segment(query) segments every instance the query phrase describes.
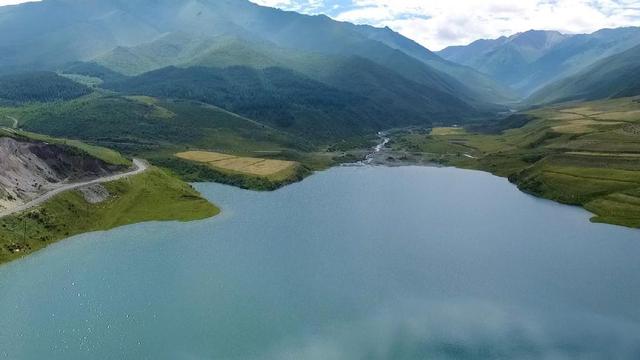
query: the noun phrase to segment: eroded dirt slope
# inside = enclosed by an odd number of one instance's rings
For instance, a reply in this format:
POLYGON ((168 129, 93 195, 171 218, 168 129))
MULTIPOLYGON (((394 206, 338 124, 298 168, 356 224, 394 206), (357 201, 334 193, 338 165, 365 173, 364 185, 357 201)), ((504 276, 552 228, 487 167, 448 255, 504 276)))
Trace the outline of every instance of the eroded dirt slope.
POLYGON ((71 147, 24 140, 19 140, 8 137, 0 137, 0 210, 12 208, 32 199, 38 195, 55 188, 64 183, 86 180, 110 174, 122 169, 87 155, 81 151, 71 147))

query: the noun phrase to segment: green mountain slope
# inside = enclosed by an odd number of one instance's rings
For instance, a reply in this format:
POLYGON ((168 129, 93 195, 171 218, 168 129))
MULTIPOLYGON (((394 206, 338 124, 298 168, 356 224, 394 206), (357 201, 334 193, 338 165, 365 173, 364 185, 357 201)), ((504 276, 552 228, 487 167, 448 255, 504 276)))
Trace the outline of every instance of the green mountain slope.
MULTIPOLYGON (((409 80, 397 73, 375 62, 356 56, 347 57, 289 50, 267 42, 253 42, 243 39, 227 36, 197 40, 199 51, 194 55, 193 46, 187 45, 197 41, 173 41, 186 35, 168 35, 151 43, 128 49, 129 61, 122 61, 122 52, 112 53, 97 60, 102 64, 123 72, 131 72, 129 67, 120 67, 119 64, 127 64, 140 57, 157 59, 155 63, 146 63, 150 65, 133 73, 155 70, 159 63, 184 67, 201 66, 224 68, 237 64, 259 70, 271 67, 287 68, 325 85, 357 95, 354 99, 365 98, 374 104, 365 108, 352 103, 364 114, 358 118, 378 117, 375 121, 366 120, 367 123, 377 123, 376 127, 383 126, 385 118, 391 124, 398 123, 394 120, 402 115, 406 119, 404 123, 424 124, 426 115, 432 116, 432 121, 461 122, 478 114, 472 107, 453 96, 446 90, 409 80), (172 49, 170 56, 162 56, 167 48, 172 49)), ((326 96, 338 96, 340 92, 333 92, 326 96)), ((156 91, 151 95, 160 95, 156 91)))
POLYGON ((604 59, 589 67, 585 70, 577 74, 564 79, 550 85, 533 94, 527 102, 531 104, 539 104, 578 100, 592 100, 640 95, 640 45, 619 54, 604 59))
MULTIPOLYGON (((288 109, 276 117, 273 113, 262 115, 265 122, 302 133, 306 130, 295 126, 310 126, 309 133, 331 136, 391 127, 402 124, 427 124, 432 121, 461 122, 495 110, 494 99, 502 101, 507 97, 486 78, 469 69, 446 62, 424 48, 396 33, 374 31, 366 34, 353 24, 338 22, 324 16, 311 16, 260 6, 246 0, 46 0, 39 2, 0 9, 0 51, 0 67, 7 69, 16 66, 43 67, 78 75, 98 77, 112 83, 118 81, 118 74, 135 75, 172 66, 187 68, 201 66, 219 68, 245 66, 264 73, 269 68, 287 69, 289 74, 304 74, 305 80, 288 78, 297 84, 312 83, 315 91, 308 91, 306 86, 297 88, 301 93, 288 93, 289 97, 303 102, 294 110, 288 109), (34 29, 17 29, 18 25, 41 20, 46 16, 56 16, 53 25, 37 25, 34 29), (83 62, 87 68, 67 69, 67 62, 83 62), (311 93, 326 96, 325 102, 308 99, 311 93), (355 79, 341 78, 357 74, 355 79), (387 89, 387 83, 393 84, 393 90, 387 89), (7 34, 17 30, 17 36, 7 34)), ((197 98, 194 94, 210 86, 185 75, 192 81, 187 98, 197 98)), ((275 92, 264 97, 273 100, 282 96, 281 87, 255 88, 275 92)), ((232 82, 227 82, 228 93, 236 94, 232 82)), ((157 87, 158 79, 153 86, 147 87, 145 93, 158 94, 147 90, 157 87)), ((265 104, 255 104, 256 108, 265 109, 265 104)), ((254 114, 248 111, 243 114, 253 118, 254 114)))
MULTIPOLYGON (((386 61, 397 63, 397 67, 389 68, 377 61, 357 55, 324 53, 305 51, 279 46, 267 40, 249 40, 241 37, 228 35, 213 37, 206 37, 180 33, 169 33, 151 42, 134 47, 126 48, 119 47, 95 60, 98 64, 119 72, 130 75, 135 75, 169 66, 204 66, 215 67, 246 66, 258 69, 270 67, 279 67, 293 69, 319 81, 323 81, 322 77, 316 75, 320 71, 331 71, 331 67, 344 67, 346 63, 355 65, 351 59, 357 58, 362 60, 364 69, 375 65, 377 73, 382 71, 390 73, 386 77, 399 76, 430 88, 437 92, 446 92, 453 96, 460 97, 468 103, 476 105, 482 103, 481 99, 489 100, 496 91, 485 91, 492 87, 486 84, 477 92, 490 95, 479 96, 459 81, 443 73, 438 73, 419 61, 399 51, 392 50, 386 61)), ((369 44, 383 45, 376 41, 369 44)))
POLYGON ((271 43, 256 41, 250 41, 239 37, 224 35, 213 37, 194 35, 180 32, 176 33, 168 33, 150 42, 132 47, 118 47, 96 58, 94 62, 104 67, 123 74, 133 76, 170 66, 209 66, 214 67, 247 66, 259 69, 271 66, 288 66, 293 67, 298 65, 298 59, 302 58, 301 53, 280 48, 271 43))
POLYGON ((266 150, 277 150, 286 148, 299 149, 307 149, 304 141, 251 120, 210 105, 188 100, 162 100, 146 97, 127 97, 96 93, 66 102, 42 103, 34 103, 26 106, 0 108, 0 117, 10 116, 19 120, 20 127, 26 130, 74 139, 84 139, 92 143, 118 149, 127 153, 138 154, 159 149, 187 146, 245 152, 249 152, 253 149, 266 150))
POLYGON ((345 137, 402 125, 429 124, 433 119, 453 121, 472 111, 467 105, 444 92, 435 92, 417 83, 412 83, 399 76, 384 77, 388 72, 382 70, 380 74, 372 74, 371 70, 363 69, 363 73, 358 74, 354 66, 347 66, 323 75, 327 82, 341 83, 339 88, 326 85, 290 70, 276 67, 257 69, 246 67, 212 68, 200 67, 180 68, 170 67, 147 73, 119 82, 104 85, 111 89, 131 94, 176 98, 186 98, 202 101, 281 129, 311 138, 322 137, 326 138, 345 137), (384 83, 389 89, 383 91, 377 81, 384 83), (372 100, 386 97, 387 101, 383 103, 372 100), (359 88, 359 93, 343 90, 359 88), (396 88, 402 93, 393 93, 396 88))
POLYGON ((51 72, 30 72, 13 75, 0 76, 0 100, 18 103, 37 102, 44 102, 73 99, 87 94, 91 92, 89 88, 51 72))
POLYGON ((378 28, 366 25, 354 27, 362 34, 373 40, 379 41, 394 49, 399 50, 452 77, 456 80, 462 83, 472 91, 475 96, 483 101, 501 103, 512 102, 518 99, 518 97, 513 90, 506 86, 500 84, 492 79, 488 76, 470 67, 461 65, 455 62, 446 60, 427 49, 416 42, 401 35, 388 28, 378 28))
POLYGON ((77 75, 99 79, 102 81, 115 81, 124 79, 125 75, 95 63, 91 62, 71 62, 60 68, 59 72, 64 75, 77 75))

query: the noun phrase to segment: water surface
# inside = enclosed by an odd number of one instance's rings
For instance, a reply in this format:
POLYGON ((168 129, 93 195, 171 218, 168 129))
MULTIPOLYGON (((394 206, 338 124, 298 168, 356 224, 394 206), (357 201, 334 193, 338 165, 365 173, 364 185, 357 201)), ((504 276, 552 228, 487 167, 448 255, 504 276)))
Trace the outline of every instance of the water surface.
POLYGON ((25 259, 0 267, 0 359, 269 359, 635 359, 640 358, 640 231, 588 223, 589 213, 525 195, 503 179, 485 173, 445 168, 413 167, 350 167, 332 169, 274 193, 257 193, 215 184, 198 184, 198 190, 224 208, 221 217, 193 223, 148 223, 74 237, 25 259))

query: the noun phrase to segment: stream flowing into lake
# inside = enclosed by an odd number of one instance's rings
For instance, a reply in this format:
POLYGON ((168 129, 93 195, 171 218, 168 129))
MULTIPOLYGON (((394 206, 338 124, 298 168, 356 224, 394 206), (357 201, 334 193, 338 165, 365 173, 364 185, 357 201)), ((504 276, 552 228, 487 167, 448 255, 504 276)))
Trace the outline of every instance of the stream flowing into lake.
POLYGON ((360 167, 336 167, 278 191, 266 193, 247 191, 216 184, 197 184, 197 188, 224 210, 217 218, 188 223, 148 223, 74 237, 26 258, 0 267, 0 359, 22 360, 41 359, 293 359, 640 359, 640 231, 588 222, 590 215, 580 208, 565 206, 523 194, 505 180, 482 172, 432 167, 360 167))
POLYGON ((383 132, 378 132, 379 142, 372 150, 372 152, 366 155, 365 160, 357 164, 360 165, 369 165, 373 163, 378 155, 384 150, 387 144, 391 141, 387 134, 383 132))

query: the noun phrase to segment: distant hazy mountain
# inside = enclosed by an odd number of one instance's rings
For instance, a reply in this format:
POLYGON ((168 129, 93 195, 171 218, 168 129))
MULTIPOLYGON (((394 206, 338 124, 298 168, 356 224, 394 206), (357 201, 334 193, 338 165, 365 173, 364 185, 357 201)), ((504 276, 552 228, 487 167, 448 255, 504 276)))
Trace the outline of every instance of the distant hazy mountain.
POLYGON ((590 100, 640 95, 640 45, 631 49, 604 59, 574 75, 547 86, 532 95, 527 101, 532 104, 540 104, 576 100, 590 100))
POLYGON ((493 40, 479 40, 467 46, 457 46, 444 49, 437 54, 448 60, 469 66, 490 76, 494 79, 517 90, 523 95, 527 95, 552 82, 574 74, 602 59, 626 50, 640 43, 640 28, 603 29, 592 34, 575 35, 571 36, 549 31, 531 31, 493 40))
POLYGON ((480 40, 464 47, 459 46, 447 48, 438 53, 444 58, 473 68, 490 76, 496 80, 506 85, 513 86, 517 85, 524 76, 528 69, 528 65, 534 62, 543 56, 558 44, 569 37, 558 32, 548 31, 536 31, 532 30, 509 37, 504 37, 494 40, 480 40))
POLYGON ((467 86, 484 101, 492 102, 510 102, 515 100, 519 97, 509 87, 502 85, 492 79, 488 76, 470 67, 461 65, 455 62, 449 61, 442 58, 416 42, 397 33, 388 28, 378 28, 366 25, 360 25, 354 28, 362 34, 373 40, 379 41, 394 49, 400 50, 432 67, 445 73, 453 77, 467 86))
POLYGON ((22 69, 41 69, 75 60, 90 59, 119 45, 134 45, 159 35, 159 31, 153 26, 115 5, 113 0, 85 0, 81 1, 63 0, 46 0, 41 2, 25 3, 20 5, 0 7, 0 67, 22 69))

